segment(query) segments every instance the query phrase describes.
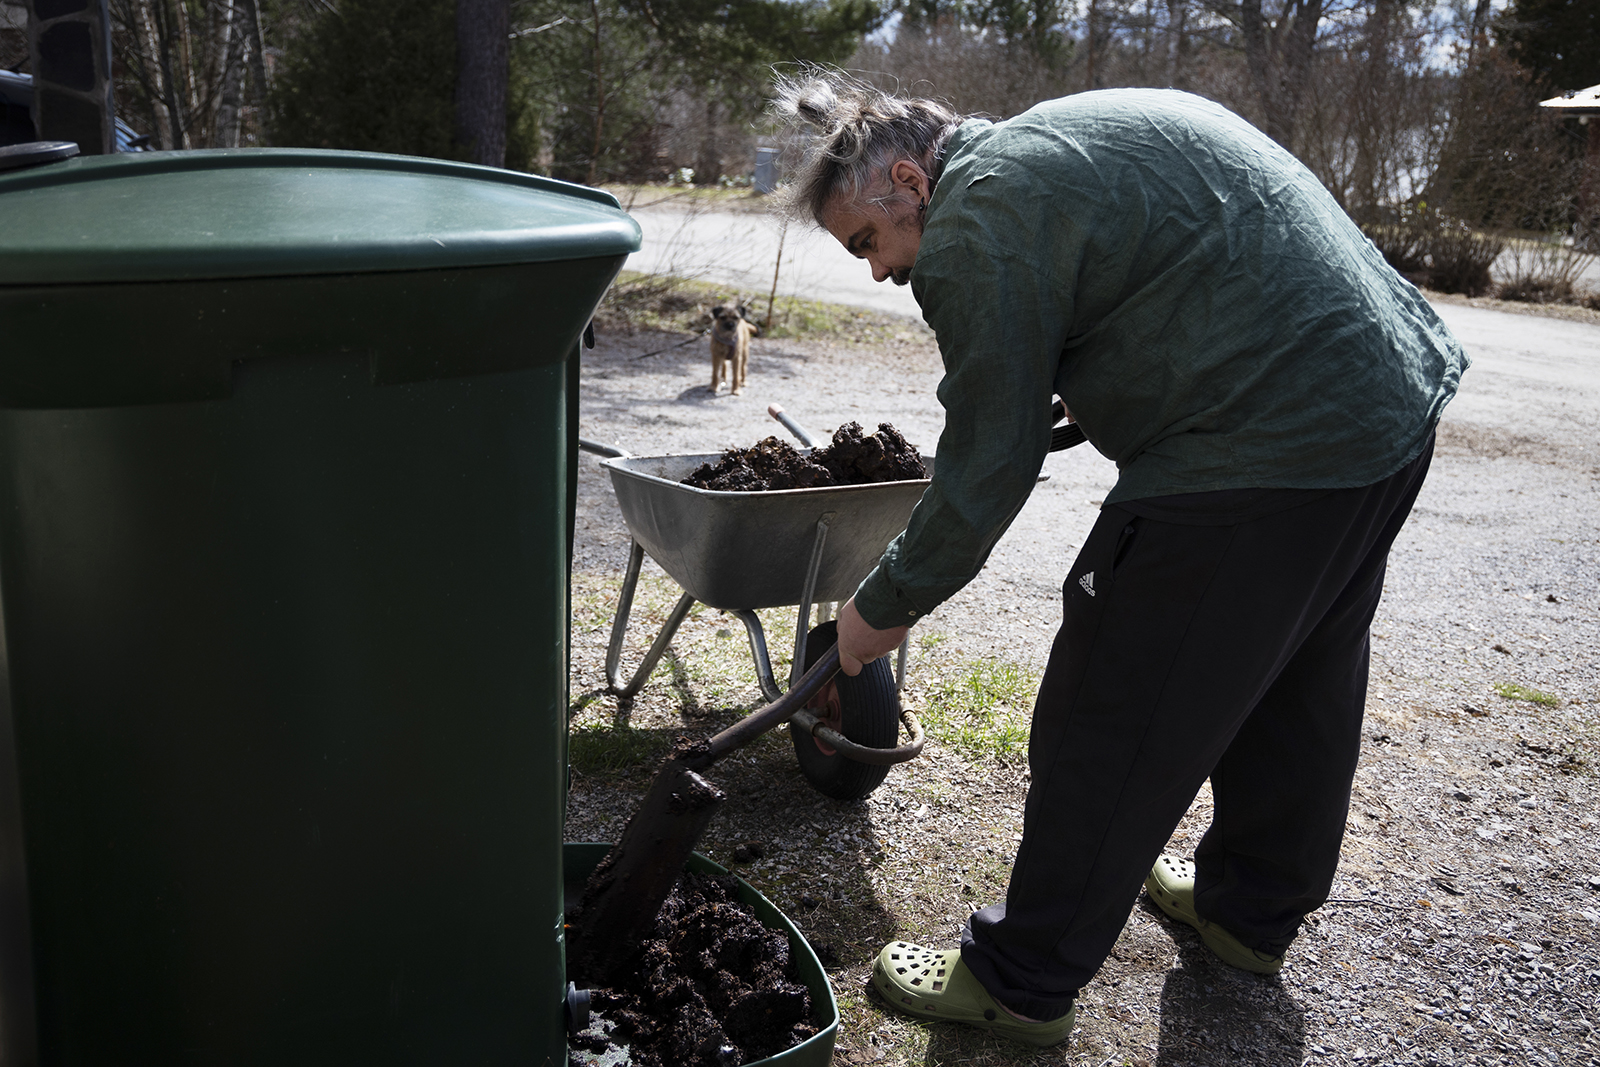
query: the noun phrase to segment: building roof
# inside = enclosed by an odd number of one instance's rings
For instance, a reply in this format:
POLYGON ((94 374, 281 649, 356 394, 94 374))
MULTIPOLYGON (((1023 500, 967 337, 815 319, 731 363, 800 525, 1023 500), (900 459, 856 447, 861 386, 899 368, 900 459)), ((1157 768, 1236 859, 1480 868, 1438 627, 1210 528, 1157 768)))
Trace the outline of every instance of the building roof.
POLYGON ((1566 114, 1579 115, 1587 115, 1600 114, 1600 84, 1581 90, 1570 90, 1562 95, 1541 101, 1540 107, 1559 109, 1566 114))

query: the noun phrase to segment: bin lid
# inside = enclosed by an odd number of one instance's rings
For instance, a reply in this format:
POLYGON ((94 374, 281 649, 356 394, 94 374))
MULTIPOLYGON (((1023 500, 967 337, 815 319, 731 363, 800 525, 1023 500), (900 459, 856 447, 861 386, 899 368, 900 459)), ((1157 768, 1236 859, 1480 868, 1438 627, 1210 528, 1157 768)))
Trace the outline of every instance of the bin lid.
POLYGON ((88 156, 0 174, 0 285, 136 282, 438 269, 545 262, 625 255, 640 248, 641 229, 608 193, 543 177, 493 168, 414 157, 309 149, 227 149, 88 156))

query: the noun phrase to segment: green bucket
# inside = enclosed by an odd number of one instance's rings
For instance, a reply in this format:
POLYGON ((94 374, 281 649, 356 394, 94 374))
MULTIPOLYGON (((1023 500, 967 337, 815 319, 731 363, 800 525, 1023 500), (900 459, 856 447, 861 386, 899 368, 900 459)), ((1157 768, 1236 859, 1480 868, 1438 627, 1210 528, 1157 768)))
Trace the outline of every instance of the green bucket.
MULTIPOLYGON (((787 935, 800 979, 809 991, 820 1030, 815 1036, 779 1054, 756 1061, 745 1067, 827 1067, 832 1061, 839 1020, 838 1006, 826 973, 811 946, 788 918, 762 894, 740 877, 738 881, 738 900, 752 908, 758 920, 770 929, 781 931, 787 935)), ((565 893, 569 906, 581 896, 586 880, 611 849, 611 844, 567 842, 563 850, 565 893)), ((698 853, 692 853, 686 869, 697 873, 722 875, 729 871, 698 853)))

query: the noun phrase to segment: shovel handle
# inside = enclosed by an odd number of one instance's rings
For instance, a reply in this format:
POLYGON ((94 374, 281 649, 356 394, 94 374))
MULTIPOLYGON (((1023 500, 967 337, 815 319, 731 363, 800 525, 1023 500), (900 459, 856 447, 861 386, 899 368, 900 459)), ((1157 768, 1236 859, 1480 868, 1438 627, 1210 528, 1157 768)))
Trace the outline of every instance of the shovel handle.
POLYGON ((691 770, 701 770, 728 753, 747 744, 762 734, 789 720, 807 704, 839 670, 839 651, 836 643, 786 692, 776 701, 755 711, 707 741, 704 746, 677 759, 691 770))

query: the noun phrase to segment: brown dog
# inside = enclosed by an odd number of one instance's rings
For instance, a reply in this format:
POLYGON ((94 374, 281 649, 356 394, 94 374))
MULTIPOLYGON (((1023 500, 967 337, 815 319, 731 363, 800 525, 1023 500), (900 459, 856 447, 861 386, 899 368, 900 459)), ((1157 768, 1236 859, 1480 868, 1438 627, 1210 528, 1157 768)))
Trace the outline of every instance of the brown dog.
POLYGON ((741 393, 746 380, 750 337, 761 334, 746 305, 733 306, 722 305, 712 308, 711 337, 712 378, 710 389, 715 395, 722 380, 726 377, 733 395, 741 393))

